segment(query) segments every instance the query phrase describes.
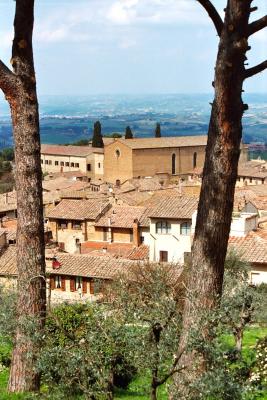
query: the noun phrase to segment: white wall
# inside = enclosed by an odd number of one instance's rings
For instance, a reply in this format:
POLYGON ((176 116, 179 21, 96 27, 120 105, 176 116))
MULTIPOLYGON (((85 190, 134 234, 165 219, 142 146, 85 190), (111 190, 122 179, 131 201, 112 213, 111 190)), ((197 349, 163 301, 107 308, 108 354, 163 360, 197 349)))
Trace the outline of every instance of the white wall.
POLYGON ((184 252, 191 252, 191 235, 180 235, 180 224, 186 221, 173 221, 169 220, 171 227, 171 234, 156 234, 156 223, 161 219, 151 219, 150 230, 150 261, 160 261, 160 251, 168 251, 168 262, 180 263, 183 264, 184 262, 184 252))

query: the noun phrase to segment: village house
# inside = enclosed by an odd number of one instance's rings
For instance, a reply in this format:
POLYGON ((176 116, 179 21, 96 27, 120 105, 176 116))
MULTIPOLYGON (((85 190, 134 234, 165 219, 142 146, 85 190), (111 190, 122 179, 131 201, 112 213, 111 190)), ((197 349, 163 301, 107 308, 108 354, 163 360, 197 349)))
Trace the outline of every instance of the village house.
POLYGON ((92 179, 99 179, 103 178, 104 172, 104 150, 101 148, 96 148, 89 146, 72 146, 50 145, 43 144, 41 147, 41 165, 44 173, 67 172, 79 171, 86 174, 89 180, 92 179))
POLYGON ((61 248, 62 249, 70 253, 80 252, 80 244, 89 240, 94 240, 95 236, 95 230, 94 225, 97 219, 101 217, 111 206, 108 200, 101 200, 97 199, 64 199, 47 214, 48 224, 52 232, 53 240, 58 243, 61 248))
MULTIPOLYGON (((75 255, 58 252, 54 253, 50 251, 46 251, 46 270, 47 292, 47 305, 63 302, 88 301, 95 301, 101 296, 106 286, 120 274, 129 274, 136 261, 115 259, 111 257, 99 257, 88 255, 75 255)), ((2 249, 0 256, 0 284, 7 288, 16 288, 17 282, 16 246, 11 245, 2 249)))

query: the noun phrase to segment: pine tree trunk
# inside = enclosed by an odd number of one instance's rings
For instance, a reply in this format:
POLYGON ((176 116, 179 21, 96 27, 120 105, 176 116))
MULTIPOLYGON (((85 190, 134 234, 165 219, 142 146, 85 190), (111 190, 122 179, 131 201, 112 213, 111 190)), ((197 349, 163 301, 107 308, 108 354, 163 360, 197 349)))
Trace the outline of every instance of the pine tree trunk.
MULTIPOLYGON (((201 191, 194 239, 192 249, 192 265, 188 285, 190 297, 186 302, 183 317, 183 331, 181 341, 181 348, 186 347, 189 333, 193 326, 197 326, 202 310, 207 310, 215 307, 221 295, 224 271, 224 266, 232 215, 234 195, 242 133, 242 117, 245 107, 242 101, 242 91, 245 69, 244 64, 246 51, 248 50, 247 37, 248 21, 250 13, 250 1, 229 0, 220 40, 215 72, 215 97, 212 108, 208 134, 208 139, 201 191)), ((196 354, 186 350, 178 363, 186 366, 185 373, 187 380, 192 381, 199 375, 205 366, 201 359, 197 359, 196 354), (194 362, 201 362, 195 371, 194 362)))
POLYGON ((25 93, 18 94, 18 100, 11 104, 15 149, 15 155, 16 171, 15 175, 17 195, 17 210, 18 214, 17 241, 18 294, 18 325, 15 340, 15 346, 13 351, 9 385, 9 392, 39 390, 39 377, 35 370, 35 361, 39 343, 38 334, 44 322, 45 310, 45 283, 44 236, 42 210, 41 170, 40 163, 40 147, 38 117, 38 108, 36 96, 34 101, 26 99, 25 93), (31 337, 32 323, 35 331, 35 337, 31 337))
POLYGON ((16 11, 14 24, 15 34, 13 43, 11 63, 13 67, 13 73, 0 61, 0 86, 3 91, 11 109, 15 150, 15 179, 17 195, 17 258, 18 280, 17 326, 13 351, 8 389, 11 392, 17 392, 39 390, 40 378, 35 365, 40 346, 40 337, 44 323, 46 294, 44 244, 43 212, 42 195, 42 177, 40 159, 40 145, 38 104, 36 92, 35 73, 33 59, 32 40, 34 0, 16 0, 16 11))

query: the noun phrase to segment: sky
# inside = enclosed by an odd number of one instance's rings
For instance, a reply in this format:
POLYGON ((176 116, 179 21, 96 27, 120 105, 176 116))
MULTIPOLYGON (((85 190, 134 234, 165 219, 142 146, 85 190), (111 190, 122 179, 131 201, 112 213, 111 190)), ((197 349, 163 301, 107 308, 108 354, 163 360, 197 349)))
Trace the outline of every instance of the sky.
MULTIPOLYGON (((115 94, 189 93, 212 93, 212 83, 218 43, 218 37, 210 19, 196 0, 35 0, 34 54, 38 89, 38 94, 65 95, 115 94)), ((13 32, 13 22, 15 2, 11 0, 0 0, 0 58, 9 65, 13 32)), ((267 58, 267 28, 250 39, 249 65, 251 66, 267 58)), ((245 87, 247 92, 267 92, 267 72, 249 80, 245 87)), ((254 0, 254 4, 260 9, 252 15, 254 20, 267 13, 267 0, 254 0)), ((212 0, 222 15, 227 0, 212 0)))

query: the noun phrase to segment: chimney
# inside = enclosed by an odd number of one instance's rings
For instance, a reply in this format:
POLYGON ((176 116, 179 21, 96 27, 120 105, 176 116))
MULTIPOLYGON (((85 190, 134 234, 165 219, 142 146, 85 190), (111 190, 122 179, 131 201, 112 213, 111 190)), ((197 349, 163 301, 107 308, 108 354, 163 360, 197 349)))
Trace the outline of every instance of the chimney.
POLYGON ((138 219, 135 219, 133 223, 133 242, 134 246, 139 247, 141 243, 139 228, 139 223, 138 219))

